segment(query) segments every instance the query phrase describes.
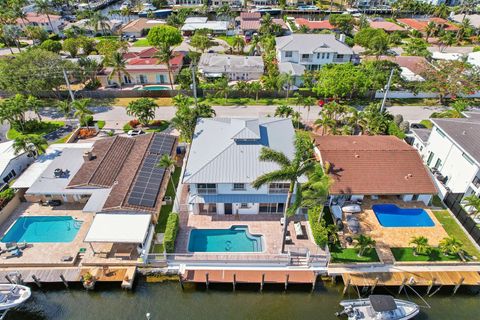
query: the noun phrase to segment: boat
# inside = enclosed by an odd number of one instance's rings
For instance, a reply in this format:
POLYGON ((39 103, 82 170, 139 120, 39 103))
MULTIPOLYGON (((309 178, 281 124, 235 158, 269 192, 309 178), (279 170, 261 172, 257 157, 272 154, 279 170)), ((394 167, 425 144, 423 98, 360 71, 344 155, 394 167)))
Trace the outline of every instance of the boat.
POLYGON ((362 211, 361 206, 357 204, 350 204, 342 207, 342 211, 346 213, 358 213, 362 211))
POLYGON ((162 18, 164 19, 168 17, 173 11, 172 9, 158 9, 160 10, 148 11, 142 11, 138 13, 139 17, 148 18, 146 17, 162 18))
POLYGON ((31 292, 30 288, 22 285, 12 284, 0 284, 0 313, 5 312, 10 309, 16 307, 24 302, 31 296, 31 292))
POLYGON ((419 313, 419 306, 415 303, 398 299, 394 299, 392 296, 386 295, 371 295, 366 299, 345 300, 340 302, 340 304, 344 309, 343 311, 336 313, 337 316, 346 315, 349 320, 406 320, 411 319, 419 313))

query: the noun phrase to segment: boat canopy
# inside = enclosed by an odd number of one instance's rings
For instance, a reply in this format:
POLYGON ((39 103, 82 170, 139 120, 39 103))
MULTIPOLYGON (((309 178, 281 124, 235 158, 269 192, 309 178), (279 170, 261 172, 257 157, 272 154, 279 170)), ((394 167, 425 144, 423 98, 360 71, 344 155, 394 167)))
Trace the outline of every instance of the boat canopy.
POLYGON ((370 295, 369 298, 371 305, 375 312, 382 312, 391 311, 397 309, 397 306, 395 302, 393 297, 388 295, 370 295))

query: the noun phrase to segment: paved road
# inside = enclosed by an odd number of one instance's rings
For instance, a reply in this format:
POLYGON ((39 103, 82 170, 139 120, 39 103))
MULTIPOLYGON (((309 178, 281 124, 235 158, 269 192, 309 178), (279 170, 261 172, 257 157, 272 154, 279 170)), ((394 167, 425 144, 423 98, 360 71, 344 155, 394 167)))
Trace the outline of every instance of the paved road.
POLYGON ((7 141, 6 135, 8 130, 9 130, 9 126, 6 122, 4 123, 0 123, 0 143, 3 142, 7 141))
MULTIPOLYGON (((215 106, 214 109, 218 117, 255 117, 273 115, 277 106, 273 105, 271 106, 215 106)), ((95 107, 91 109, 95 112, 94 119, 101 120, 107 121, 104 129, 121 129, 125 123, 133 118, 127 115, 124 107, 95 107)), ((417 106, 396 106, 386 108, 393 114, 402 114, 405 120, 412 122, 417 122, 421 120, 429 118, 430 114, 441 109, 441 107, 417 106)), ((176 108, 172 106, 170 107, 161 107, 156 110, 156 119, 161 119, 170 120, 174 115, 176 108)), ((47 119, 63 119, 61 114, 57 113, 54 108, 43 109, 42 116, 47 119)), ((314 120, 317 116, 320 109, 317 105, 312 107, 308 116, 309 121, 314 120)), ((308 112, 306 108, 300 107, 293 107, 302 114, 302 118, 306 121, 308 112)))

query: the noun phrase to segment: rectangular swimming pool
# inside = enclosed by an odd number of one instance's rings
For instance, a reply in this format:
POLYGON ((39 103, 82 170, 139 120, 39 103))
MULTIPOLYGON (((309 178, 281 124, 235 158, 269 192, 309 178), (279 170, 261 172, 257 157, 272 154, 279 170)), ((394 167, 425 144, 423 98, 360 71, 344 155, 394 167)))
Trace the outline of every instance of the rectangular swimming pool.
POLYGON ((188 248, 188 251, 193 252, 259 252, 263 251, 263 235, 251 235, 248 230, 248 226, 233 226, 228 229, 193 229, 190 233, 188 248))
POLYGON ((425 210, 421 208, 401 208, 393 204, 379 204, 371 206, 380 224, 384 227, 432 227, 435 225, 431 218, 425 210))
POLYGON ((83 222, 75 219, 70 216, 28 216, 24 217, 20 217, 7 232, 0 242, 16 242, 39 243, 69 242, 73 241, 83 222))

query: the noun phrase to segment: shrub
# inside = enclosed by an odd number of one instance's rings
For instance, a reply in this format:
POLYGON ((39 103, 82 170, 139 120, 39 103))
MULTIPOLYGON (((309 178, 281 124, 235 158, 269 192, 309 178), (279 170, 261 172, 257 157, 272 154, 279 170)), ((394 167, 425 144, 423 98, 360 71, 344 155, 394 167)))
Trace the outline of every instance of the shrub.
POLYGON ((473 52, 477 52, 480 51, 480 46, 476 46, 473 48, 473 52))
POLYGON ((126 123, 123 127, 124 132, 128 132, 128 131, 133 129, 131 125, 128 123, 126 123))
POLYGON ((309 221, 312 233, 314 239, 316 244, 323 248, 328 244, 329 236, 329 231, 323 218, 320 222, 318 222, 319 216, 323 210, 323 206, 318 206, 313 208, 309 209, 308 214, 309 221))
POLYGON ((92 115, 89 115, 85 117, 84 121, 80 121, 80 125, 83 127, 88 126, 92 126, 94 124, 93 117, 92 115))
POLYGON ((56 41, 51 39, 47 39, 49 40, 45 40, 40 46, 40 48, 53 52, 58 53, 60 52, 62 48, 62 44, 58 41, 56 41))
POLYGON ((140 124, 139 120, 135 119, 129 121, 129 125, 133 128, 135 128, 140 124))
POLYGON ((0 209, 2 209, 7 205, 10 200, 12 200, 15 194, 14 190, 10 188, 8 188, 1 192, 0 193, 0 209))
POLYGON ((164 120, 153 120, 149 122, 149 126, 153 127, 157 127, 162 125, 164 122, 164 120))
POLYGON ((78 137, 82 139, 83 139, 95 136, 96 134, 96 130, 93 128, 88 129, 84 128, 83 128, 79 130, 78 137))
POLYGON ((179 224, 179 217, 177 213, 170 213, 167 220, 165 232, 164 237, 164 247, 167 253, 173 253, 175 248, 175 240, 177 235, 179 224))
POLYGON ((424 125, 426 128, 431 129, 433 127, 433 123, 429 120, 423 120, 419 122, 421 123, 420 124, 424 125))
POLYGON ((96 122, 98 129, 103 129, 105 125, 105 121, 101 120, 100 120, 96 121, 96 122))
POLYGON ((401 139, 405 139, 406 135, 405 134, 399 127, 394 121, 390 122, 388 129, 388 135, 393 135, 401 139))

